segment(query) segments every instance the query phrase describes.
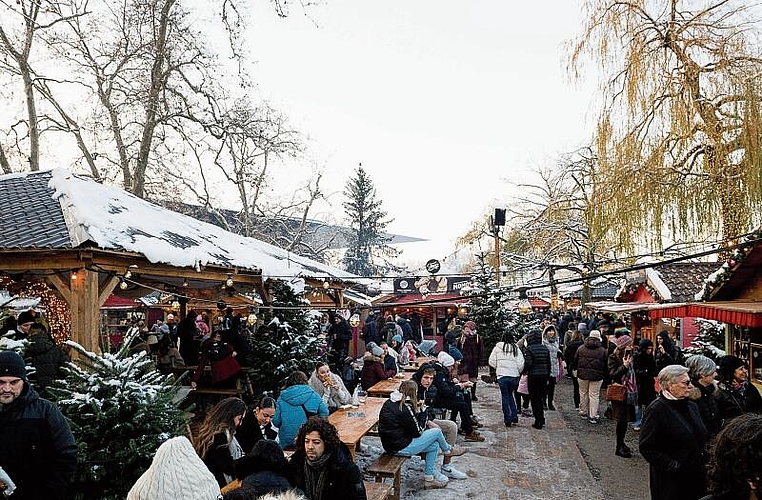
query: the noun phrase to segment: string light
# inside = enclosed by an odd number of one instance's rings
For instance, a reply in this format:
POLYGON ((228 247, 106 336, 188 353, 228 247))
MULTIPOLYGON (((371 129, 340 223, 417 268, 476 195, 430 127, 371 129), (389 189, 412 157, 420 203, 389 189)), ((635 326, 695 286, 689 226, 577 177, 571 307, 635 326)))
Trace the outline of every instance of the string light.
POLYGON ((119 287, 121 290, 125 290, 128 288, 128 284, 127 283, 124 279, 120 279, 119 287))
POLYGON ((40 305, 45 311, 45 318, 49 328, 49 332, 55 341, 59 344, 71 337, 71 314, 65 301, 56 292, 43 282, 38 281, 24 282, 18 282, 5 275, 0 275, 0 285, 8 290, 10 294, 22 297, 36 297, 40 298, 40 305))
POLYGON ((234 284, 233 277, 232 279, 232 274, 228 274, 227 279, 225 283, 225 286, 229 288, 233 286, 234 284))
POLYGON ((77 280, 78 276, 77 271, 72 271, 71 274, 71 280, 77 280))
POLYGON ((189 285, 187 278, 186 280, 185 278, 182 284, 182 287, 187 288, 189 285))

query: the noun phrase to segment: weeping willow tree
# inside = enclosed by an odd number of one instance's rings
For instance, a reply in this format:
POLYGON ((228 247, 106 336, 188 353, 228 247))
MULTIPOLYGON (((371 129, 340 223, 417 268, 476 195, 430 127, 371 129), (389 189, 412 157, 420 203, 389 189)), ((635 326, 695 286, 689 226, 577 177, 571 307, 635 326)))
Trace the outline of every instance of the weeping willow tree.
POLYGON ((623 241, 646 236, 645 244, 661 249, 663 234, 678 240, 701 233, 707 236, 721 235, 729 243, 750 229, 752 222, 759 216, 762 199, 762 159, 760 153, 760 97, 759 78, 762 68, 753 9, 743 0, 680 1, 676 0, 590 0, 585 3, 586 23, 582 35, 570 46, 569 71, 576 78, 588 56, 598 61, 602 75, 603 106, 598 119, 595 140, 601 175, 607 178, 616 195, 603 207, 605 216, 614 221, 612 228, 623 241))

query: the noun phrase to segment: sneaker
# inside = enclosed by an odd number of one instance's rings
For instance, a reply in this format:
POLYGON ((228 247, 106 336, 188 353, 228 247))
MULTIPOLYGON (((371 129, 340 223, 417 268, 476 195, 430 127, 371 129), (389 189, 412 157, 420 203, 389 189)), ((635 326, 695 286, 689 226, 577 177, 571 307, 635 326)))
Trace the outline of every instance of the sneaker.
POLYGON ((456 445, 452 446, 450 451, 444 454, 446 456, 452 457, 453 456, 458 456, 463 455, 466 451, 466 449, 456 444, 456 445))
POLYGON ((449 478, 458 480, 465 479, 468 477, 466 473, 460 471, 450 464, 442 465, 441 469, 441 473, 449 478))
POLYGON ((639 426, 633 426, 632 429, 634 431, 640 431, 641 429, 641 427, 639 426))
POLYGON ((525 417, 533 417, 533 413, 531 409, 525 408, 521 410, 521 415, 525 417))
POLYGON ((583 419, 587 419, 590 417, 587 414, 579 413, 579 417, 583 419))
POLYGON ((441 488, 445 487, 449 481, 448 477, 439 472, 434 471, 436 472, 432 475, 425 475, 425 488, 441 488))
POLYGON ((596 424, 599 423, 600 416, 591 416, 590 418, 589 416, 588 422, 592 424, 596 424))

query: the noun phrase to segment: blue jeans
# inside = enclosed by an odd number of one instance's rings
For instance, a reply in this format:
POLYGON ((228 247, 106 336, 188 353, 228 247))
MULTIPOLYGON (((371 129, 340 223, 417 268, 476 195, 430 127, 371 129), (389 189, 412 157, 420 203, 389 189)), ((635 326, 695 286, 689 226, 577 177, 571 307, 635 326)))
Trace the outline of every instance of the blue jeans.
POLYGON ((516 402, 514 397, 514 393, 517 388, 520 378, 516 377, 503 376, 497 379, 498 384, 501 392, 502 404, 502 408, 505 424, 513 423, 518 421, 518 416, 516 402))
POLYGON ((640 405, 635 405, 635 422, 631 423, 630 426, 635 427, 639 427, 641 426, 642 416, 642 406, 640 405))
POLYGON ((451 447, 446 441, 441 429, 427 429, 418 437, 414 438, 408 446, 397 452, 398 455, 406 456, 410 456, 425 452, 425 475, 433 475, 435 470, 437 457, 440 447, 444 453, 450 451, 451 447))

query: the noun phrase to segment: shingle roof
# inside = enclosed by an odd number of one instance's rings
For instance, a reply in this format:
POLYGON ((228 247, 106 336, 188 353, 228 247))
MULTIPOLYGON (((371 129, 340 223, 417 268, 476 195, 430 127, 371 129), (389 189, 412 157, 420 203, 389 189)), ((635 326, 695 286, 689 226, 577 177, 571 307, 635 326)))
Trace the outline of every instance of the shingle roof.
POLYGON ((655 267, 664 283, 669 289, 672 294, 671 302, 681 302, 694 300, 696 293, 702 290, 705 281, 708 276, 721 267, 722 263, 718 262, 706 263, 681 262, 662 265, 655 267))
MULTIPOLYGON (((602 284, 600 285, 595 285, 591 287, 591 299, 600 300, 607 299, 611 300, 616 294, 620 286, 613 284, 602 284)), ((581 299, 582 295, 582 288, 576 289, 561 294, 564 298, 573 299, 581 299)))
POLYGON ((48 186, 51 176, 50 171, 29 174, 3 176, 0 180, 0 248, 72 248, 68 229, 59 202, 53 198, 53 189, 48 186))

